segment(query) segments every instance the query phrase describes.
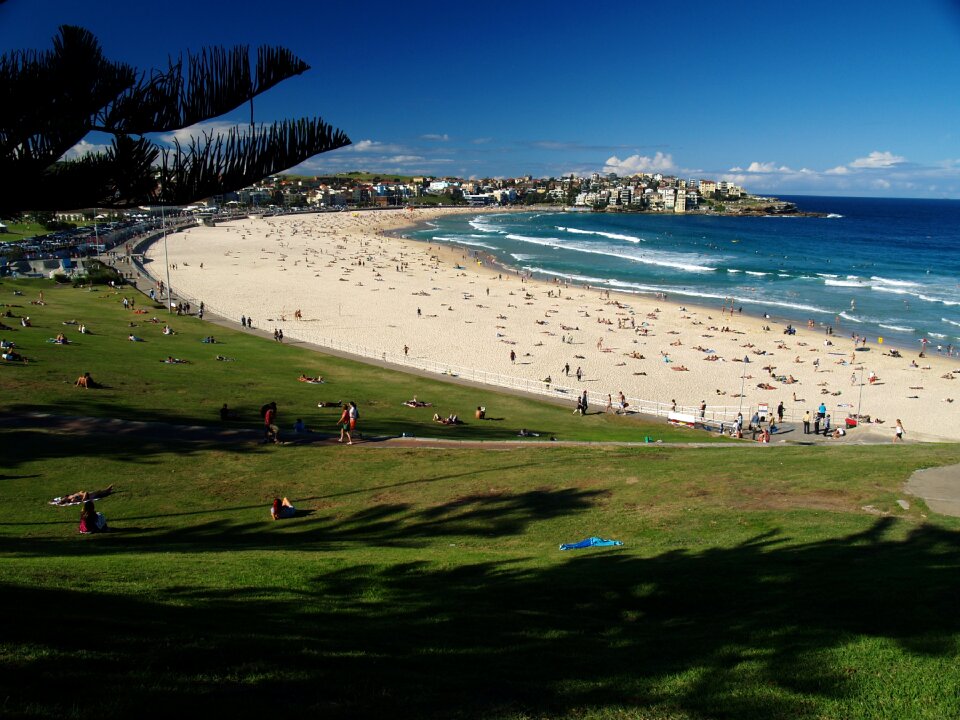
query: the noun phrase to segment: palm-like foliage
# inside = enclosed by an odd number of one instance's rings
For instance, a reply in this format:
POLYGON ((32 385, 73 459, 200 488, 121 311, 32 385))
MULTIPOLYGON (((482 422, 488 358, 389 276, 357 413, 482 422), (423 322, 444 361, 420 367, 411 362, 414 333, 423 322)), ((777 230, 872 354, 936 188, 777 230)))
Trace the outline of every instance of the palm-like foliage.
POLYGON ((49 51, 17 51, 0 57, 0 124, 0 176, 9 181, 0 196, 0 213, 26 210, 69 209, 98 206, 120 208, 152 203, 179 204, 240 188, 273 173, 286 169, 320 153, 350 144, 348 136, 315 117, 260 126, 253 126, 252 99, 279 83, 310 68, 285 48, 259 47, 253 68, 248 47, 211 48, 170 61, 166 70, 140 73, 127 65, 106 60, 94 35, 81 28, 62 26, 49 51), (251 124, 248 130, 206 134, 184 146, 175 141, 172 148, 161 148, 143 135, 170 132, 219 116, 249 102, 251 106, 251 124), (104 152, 68 161, 60 160, 66 152, 95 129, 113 135, 112 145, 104 152))

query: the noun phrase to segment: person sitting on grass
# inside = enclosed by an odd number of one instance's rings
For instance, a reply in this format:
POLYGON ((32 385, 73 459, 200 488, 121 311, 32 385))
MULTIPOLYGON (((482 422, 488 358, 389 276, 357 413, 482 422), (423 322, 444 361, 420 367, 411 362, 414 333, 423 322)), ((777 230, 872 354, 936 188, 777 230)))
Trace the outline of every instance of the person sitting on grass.
POLYGON ((103 514, 96 511, 94 501, 89 499, 84 502, 80 517, 79 530, 80 534, 89 534, 103 532, 107 530, 107 524, 103 514))
POLYGON ((294 517, 296 513, 296 509, 289 500, 289 499, 285 497, 281 499, 279 498, 274 498, 271 509, 271 516, 273 520, 286 519, 294 517))
POLYGON ((305 434, 310 432, 301 418, 298 418, 293 426, 293 432, 297 434, 305 434))
POLYGON ((93 380, 89 372, 86 372, 78 378, 75 383, 75 387, 87 389, 96 389, 102 386, 93 380))

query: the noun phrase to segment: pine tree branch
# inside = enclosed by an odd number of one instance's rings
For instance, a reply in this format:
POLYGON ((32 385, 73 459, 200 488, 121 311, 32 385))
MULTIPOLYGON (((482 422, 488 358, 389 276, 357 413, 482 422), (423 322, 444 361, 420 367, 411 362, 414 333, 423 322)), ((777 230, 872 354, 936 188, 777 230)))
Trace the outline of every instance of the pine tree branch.
POLYGON ((250 51, 245 45, 228 49, 217 47, 203 49, 198 55, 188 53, 185 62, 182 56, 175 61, 170 60, 167 72, 153 72, 149 78, 143 77, 105 113, 103 127, 105 131, 138 134, 173 131, 219 116, 233 110, 286 79, 304 72, 310 67, 285 48, 264 46, 258 49, 254 76, 251 72, 250 51))
POLYGON ((32 174, 41 172, 87 135, 99 110, 136 81, 136 73, 128 65, 106 61, 95 37, 85 29, 62 25, 51 52, 21 51, 5 54, 0 59, 0 118, 0 174, 12 173, 25 183, 32 174))

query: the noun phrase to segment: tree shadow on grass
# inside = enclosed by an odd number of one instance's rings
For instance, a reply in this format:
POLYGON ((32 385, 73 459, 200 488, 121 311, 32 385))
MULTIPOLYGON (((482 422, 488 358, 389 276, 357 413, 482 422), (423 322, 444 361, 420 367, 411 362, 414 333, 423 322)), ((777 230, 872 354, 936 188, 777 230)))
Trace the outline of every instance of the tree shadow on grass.
MULTIPOLYGON (((307 507, 293 519, 274 522, 268 518, 268 504, 235 508, 239 512, 262 507, 263 521, 235 522, 222 518, 224 510, 216 510, 217 519, 171 528, 156 524, 146 527, 135 527, 132 523, 145 517, 109 518, 112 530, 103 534, 81 538, 74 535, 46 537, 4 537, 4 550, 22 557, 83 557, 176 552, 197 553, 245 550, 329 552, 359 544, 384 547, 424 547, 439 538, 452 537, 501 538, 521 535, 532 522, 570 515, 588 509, 608 494, 604 491, 563 490, 538 490, 520 493, 498 492, 460 497, 445 503, 424 508, 408 503, 382 502, 344 516, 329 514, 307 507)), ((68 525, 78 521, 72 515, 68 525)))
POLYGON ((593 716, 630 717, 792 718, 910 716, 949 717, 956 711, 952 685, 960 620, 957 611, 960 534, 922 525, 902 539, 892 538, 893 520, 881 519, 864 532, 822 541, 795 543, 770 533, 731 547, 639 557, 625 550, 590 550, 545 565, 537 559, 516 559, 443 567, 425 562, 324 568, 293 587, 247 579, 229 588, 173 584, 155 589, 152 597, 34 587, 8 580, 0 587, 18 619, 5 630, 6 656, 0 682, 7 712, 60 717, 76 705, 76 687, 110 685, 97 711, 102 718, 167 713, 185 707, 215 716, 320 712, 326 717, 455 717, 460 718, 593 716), (936 666, 947 682, 923 683, 919 675, 936 666), (898 672, 888 672, 890 659, 909 659, 898 672), (874 658, 877 641, 885 652, 874 658))

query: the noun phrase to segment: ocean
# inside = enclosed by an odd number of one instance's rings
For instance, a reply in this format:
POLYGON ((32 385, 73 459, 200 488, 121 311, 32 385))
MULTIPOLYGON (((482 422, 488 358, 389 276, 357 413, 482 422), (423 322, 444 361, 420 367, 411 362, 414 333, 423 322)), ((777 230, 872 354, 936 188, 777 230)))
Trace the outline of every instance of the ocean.
POLYGON ((731 301, 745 313, 769 316, 803 325, 812 320, 819 326, 833 326, 835 334, 864 336, 909 349, 917 348, 922 338, 943 346, 960 342, 960 201, 797 196, 782 198, 796 203, 801 210, 827 213, 827 217, 722 217, 716 216, 539 211, 518 213, 459 215, 439 219, 408 235, 421 241, 450 243, 493 256, 499 263, 541 277, 629 293, 649 294, 664 293, 673 301, 718 308, 731 301))

